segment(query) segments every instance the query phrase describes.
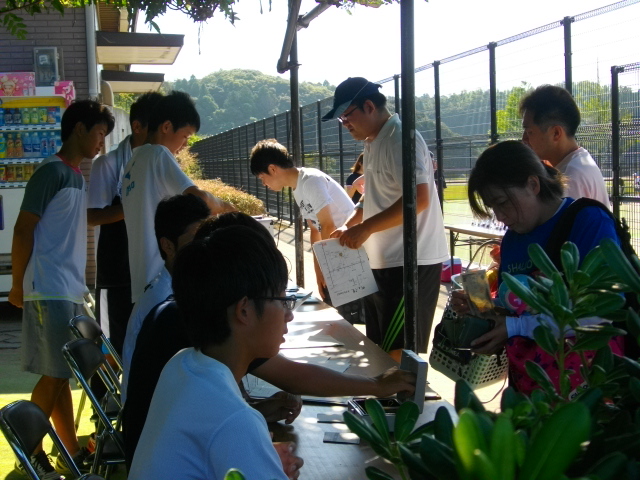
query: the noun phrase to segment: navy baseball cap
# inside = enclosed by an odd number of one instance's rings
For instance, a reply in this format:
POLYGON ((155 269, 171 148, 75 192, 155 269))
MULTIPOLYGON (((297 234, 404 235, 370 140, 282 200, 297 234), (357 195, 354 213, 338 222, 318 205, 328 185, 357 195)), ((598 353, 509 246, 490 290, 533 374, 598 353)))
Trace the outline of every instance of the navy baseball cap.
POLYGON ((368 96, 377 92, 381 85, 373 83, 362 77, 350 77, 341 83, 335 90, 333 107, 326 115, 321 118, 324 122, 339 117, 356 99, 368 96))

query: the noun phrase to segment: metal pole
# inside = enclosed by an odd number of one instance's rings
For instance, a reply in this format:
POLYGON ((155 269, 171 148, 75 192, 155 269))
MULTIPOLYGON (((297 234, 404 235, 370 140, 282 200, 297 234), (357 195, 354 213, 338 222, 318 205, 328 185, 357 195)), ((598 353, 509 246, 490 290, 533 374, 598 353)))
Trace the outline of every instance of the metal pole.
POLYGON ((491 144, 497 143, 499 139, 497 123, 497 96, 496 73, 496 60, 495 51, 497 44, 494 42, 490 42, 488 46, 490 58, 490 112, 491 134, 491 144))
POLYGON ((400 89, 400 85, 399 78, 400 80, 400 75, 396 74, 393 77, 394 81, 395 109, 396 113, 399 115, 401 114, 401 110, 400 89))
POLYGON ((401 0, 401 57, 402 91, 401 95, 402 121, 403 200, 404 282, 404 308, 405 316, 404 343, 406 349, 416 351, 418 278, 417 272, 416 203, 416 163, 415 140, 415 72, 414 41, 414 0, 401 0))
POLYGON ((343 129, 340 125, 338 129, 339 149, 339 162, 340 184, 344 185, 345 181, 344 176, 344 161, 343 138, 343 129))
POLYGON ((564 46, 565 68, 565 89, 572 93, 572 47, 571 43, 572 39, 571 34, 571 25, 575 18, 566 16, 561 22, 564 28, 564 46))
MULTIPOLYGON (((298 86, 298 72, 297 41, 297 31, 293 36, 289 59, 290 67, 291 116, 292 150, 294 166, 299 166, 302 164, 301 159, 301 121, 298 86)), ((296 268, 296 282, 298 286, 304 287, 304 260, 302 219, 296 202, 295 209, 295 246, 296 268)))
MULTIPOLYGON (((244 126, 245 136, 245 146, 247 151, 249 151, 249 139, 248 124, 244 126)), ((248 186, 247 184, 248 189, 248 193, 251 193, 251 179, 250 177, 251 175, 249 167, 247 170, 247 176, 248 186)), ((240 148, 239 151, 239 158, 241 158, 242 154, 240 148)), ((247 155, 247 162, 249 161, 247 155)), ((256 193, 257 195, 257 190, 256 193)))
MULTIPOLYGON (((620 175, 620 170, 619 160, 620 154, 620 126, 619 103, 619 81, 618 74, 624 71, 624 67, 611 66, 611 115, 612 137, 612 162, 613 184, 613 214, 619 218, 620 214, 620 193, 619 189, 620 175)), ((631 182, 635 182, 634 178, 631 182)))
MULTIPOLYGON (((280 191, 276 193, 276 203, 277 217, 280 222, 282 219, 282 207, 281 203, 282 199, 282 192, 280 191)), ((274 138, 277 139, 277 115, 274 115, 273 119, 274 121, 274 138)))
MULTIPOLYGON (((269 212, 269 191, 268 187, 265 186, 265 204, 267 212, 269 212)), ((267 129, 266 124, 266 118, 262 120, 263 132, 262 139, 266 139, 267 134, 266 133, 267 129)))
POLYGON ((443 200, 444 190, 443 186, 444 178, 442 127, 441 110, 440 85, 439 69, 440 63, 438 60, 433 63, 434 71, 434 90, 435 112, 435 125, 436 147, 436 155, 438 170, 439 172, 438 191, 441 210, 443 210, 443 200))
POLYGON ((323 172, 323 153, 322 132, 322 128, 321 101, 317 101, 317 133, 318 149, 319 169, 323 172))

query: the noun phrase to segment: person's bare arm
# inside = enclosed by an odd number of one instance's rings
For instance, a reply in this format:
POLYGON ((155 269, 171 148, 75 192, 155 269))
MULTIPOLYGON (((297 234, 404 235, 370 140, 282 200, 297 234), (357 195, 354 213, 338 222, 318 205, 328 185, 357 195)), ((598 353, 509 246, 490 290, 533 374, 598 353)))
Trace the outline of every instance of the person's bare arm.
POLYGON ((293 394, 319 396, 349 396, 372 395, 380 397, 392 395, 400 391, 406 391, 412 393, 415 389, 415 375, 410 372, 399 370, 395 367, 375 377, 370 377, 340 373, 327 368, 306 363, 298 363, 279 354, 269 360, 251 372, 251 373, 283 390, 293 394))
MULTIPOLYGON (((356 225, 347 229, 339 236, 341 244, 354 249, 358 248, 368 239, 371 234, 391 228, 402 224, 403 220, 403 215, 402 196, 399 199, 386 209, 356 225)), ((418 184, 416 190, 416 213, 420 213, 429 206, 429 192, 427 184, 418 184)))
POLYGON ((124 213, 122 205, 113 205, 102 208, 87 208, 87 221, 89 226, 96 226, 114 223, 124 219, 124 213))
POLYGON ((237 208, 231 204, 226 202, 206 191, 202 190, 196 186, 191 186, 184 190, 183 194, 191 194, 196 196, 200 198, 205 201, 208 206, 210 210, 212 215, 224 213, 229 212, 237 211, 237 208))
POLYGON ((33 213, 21 210, 18 216, 14 229, 11 257, 12 261, 12 287, 8 297, 9 302, 18 307, 22 307, 24 300, 23 283, 25 271, 33 250, 34 242, 34 232, 37 224, 40 220, 39 216, 33 213))

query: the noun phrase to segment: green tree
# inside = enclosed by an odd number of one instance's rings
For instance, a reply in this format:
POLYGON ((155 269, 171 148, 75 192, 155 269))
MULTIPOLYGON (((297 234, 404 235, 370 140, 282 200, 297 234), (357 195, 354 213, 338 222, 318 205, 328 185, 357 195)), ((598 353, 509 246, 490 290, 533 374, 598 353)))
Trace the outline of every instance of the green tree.
POLYGON ((501 109, 496 112, 498 131, 499 135, 510 134, 522 131, 522 122, 519 111, 519 104, 524 95, 530 91, 532 87, 528 82, 522 81, 520 86, 514 87, 507 92, 501 92, 497 98, 506 96, 505 109, 501 109))

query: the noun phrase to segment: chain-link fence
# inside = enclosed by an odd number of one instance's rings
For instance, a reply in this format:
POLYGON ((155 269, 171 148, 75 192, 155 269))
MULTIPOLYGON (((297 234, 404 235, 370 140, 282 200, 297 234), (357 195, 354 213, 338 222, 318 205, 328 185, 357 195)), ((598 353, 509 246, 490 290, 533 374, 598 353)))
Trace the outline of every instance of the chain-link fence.
MULTIPOLYGON (((640 236, 640 213, 636 213, 640 192, 640 157, 638 143, 640 108, 637 61, 640 38, 640 0, 627 0, 568 18, 416 68, 416 126, 436 156, 447 186, 443 193, 445 221, 449 223, 469 223, 471 218, 466 197, 466 182, 469 172, 482 150, 495 141, 521 138, 521 121, 517 103, 528 90, 544 83, 562 85, 571 90, 581 110, 582 122, 577 137, 602 169, 616 212, 628 219, 636 239, 640 236), (614 164, 612 146, 612 113, 617 105, 620 110, 620 151, 618 164, 614 164), (610 70, 613 65, 624 65, 618 73, 618 98, 614 95, 610 70)), ((292 205, 288 192, 270 193, 249 172, 248 159, 252 146, 263 138, 275 138, 291 150, 291 111, 204 139, 193 146, 207 178, 216 178, 256 195, 264 201, 270 213, 284 219, 292 219, 292 205)), ((321 122, 320 117, 331 108, 332 98, 301 107, 302 165, 320 168, 342 184, 363 147, 361 142, 355 142, 337 121, 321 122)), ((398 109, 399 74, 379 81, 393 111, 398 109)))

